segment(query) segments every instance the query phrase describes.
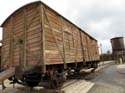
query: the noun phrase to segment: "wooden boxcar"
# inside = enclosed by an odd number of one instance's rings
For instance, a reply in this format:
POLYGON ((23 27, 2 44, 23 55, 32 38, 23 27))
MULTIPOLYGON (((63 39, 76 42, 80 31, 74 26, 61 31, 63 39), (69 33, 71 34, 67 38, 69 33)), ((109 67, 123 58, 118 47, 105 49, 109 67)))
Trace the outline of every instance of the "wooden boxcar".
POLYGON ((1 52, 2 44, 0 47, 0 70, 1 68, 1 52))
MULTIPOLYGON (((44 77, 48 77, 52 79, 51 76, 54 77, 53 73, 49 75, 47 74, 56 71, 60 73, 69 69, 80 69, 83 67, 97 67, 97 63, 99 60, 99 54, 98 49, 97 40, 95 39, 80 28, 68 20, 52 9, 45 4, 39 1, 38 1, 26 5, 20 8, 13 13, 5 20, 1 26, 3 29, 2 60, 2 66, 3 68, 14 67, 16 68, 16 78, 23 79, 23 75, 29 79, 30 77, 24 75, 25 71, 28 74, 32 72, 34 72, 35 74, 34 68, 37 68, 37 72, 39 67, 40 68, 41 76, 45 79, 44 77)), ((28 80, 27 83, 29 83, 28 80)), ((33 83, 32 79, 31 80, 33 83)))

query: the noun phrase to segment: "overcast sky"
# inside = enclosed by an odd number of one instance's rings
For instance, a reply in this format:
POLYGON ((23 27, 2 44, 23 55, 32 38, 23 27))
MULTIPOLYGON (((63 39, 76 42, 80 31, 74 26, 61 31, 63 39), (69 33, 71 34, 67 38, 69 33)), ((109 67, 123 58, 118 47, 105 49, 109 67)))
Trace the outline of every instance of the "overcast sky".
MULTIPOLYGON (((42 1, 58 12, 65 17, 71 21, 76 24, 81 28, 98 40, 100 46, 101 43, 102 45, 103 53, 111 49, 110 39, 114 37, 125 36, 125 0, 40 0, 42 1)), ((33 1, 35 0, 0 0, 0 24, 14 11, 23 5, 33 1)), ((0 27, 0 39, 2 39, 2 30, 0 27)))

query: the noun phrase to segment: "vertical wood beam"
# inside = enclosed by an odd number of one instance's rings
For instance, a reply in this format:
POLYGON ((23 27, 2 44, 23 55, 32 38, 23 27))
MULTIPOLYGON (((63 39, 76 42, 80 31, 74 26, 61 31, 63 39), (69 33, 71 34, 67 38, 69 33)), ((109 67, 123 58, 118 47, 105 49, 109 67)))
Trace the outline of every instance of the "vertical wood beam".
POLYGON ((68 45, 67 43, 68 48, 67 46, 68 52, 69 53, 67 53, 69 57, 68 58, 68 62, 70 59, 70 37, 69 33, 66 33, 68 37, 67 40, 68 38, 68 45))
POLYGON ((89 39, 89 43, 90 55, 89 53, 90 57, 90 60, 92 60, 92 44, 91 39, 89 39))
POLYGON ((28 65, 28 63, 26 57, 26 40, 27 34, 26 36, 27 26, 26 13, 26 7, 23 11, 23 15, 24 23, 24 30, 23 43, 23 65, 24 67, 28 65))
MULTIPOLYGON (((72 34, 73 46, 73 54, 75 51, 75 43, 74 34, 74 30, 72 30, 72 34)), ((74 55, 75 57, 75 54, 74 55)), ((74 59, 74 61, 75 61, 75 60, 74 59)))
MULTIPOLYGON (((71 62, 71 39, 70 41, 71 37, 71 33, 68 33, 68 37, 69 47, 69 56, 71 62)), ((71 27, 70 28, 71 30, 71 27)))
POLYGON ((89 49, 89 47, 88 43, 89 45, 87 35, 86 38, 87 48, 88 60, 89 61, 90 60, 89 49))
MULTIPOLYGON (((78 39, 79 38, 75 39, 75 46, 76 44, 75 51, 75 67, 77 67, 77 62, 78 50, 78 39)), ((78 33, 77 32, 77 34, 78 34, 78 33)))
POLYGON ((13 66, 13 37, 14 29, 13 20, 13 16, 11 16, 10 20, 11 24, 10 37, 10 45, 9 49, 10 47, 9 52, 9 65, 12 66, 13 66))
POLYGON ((82 54, 83 62, 85 62, 85 58, 83 57, 85 57, 84 52, 83 44, 82 33, 83 32, 79 31, 80 33, 80 40, 81 44, 82 54))
POLYGON ((62 54, 63 56, 64 68, 65 70, 67 67, 65 56, 65 43, 64 34, 63 25, 63 21, 61 17, 60 16, 61 25, 62 37, 62 41, 63 49, 61 50, 63 50, 62 54))
POLYGON ((46 59, 45 54, 45 36, 44 23, 44 13, 45 9, 44 11, 44 5, 42 4, 40 4, 40 17, 41 31, 41 59, 40 59, 42 67, 42 73, 45 73, 46 71, 46 66, 45 61, 46 63, 45 57, 46 59))

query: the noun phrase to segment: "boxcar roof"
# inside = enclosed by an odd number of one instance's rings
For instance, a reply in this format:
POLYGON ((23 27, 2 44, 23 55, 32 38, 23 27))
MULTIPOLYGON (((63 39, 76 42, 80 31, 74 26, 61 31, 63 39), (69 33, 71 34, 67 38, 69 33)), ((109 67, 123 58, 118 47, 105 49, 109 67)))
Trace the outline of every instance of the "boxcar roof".
POLYGON ((117 39, 121 39, 125 38, 125 37, 113 37, 115 38, 111 38, 111 40, 117 39))
POLYGON ((40 4, 40 3, 47 7, 60 16, 73 25, 86 34, 91 38, 97 41, 96 39, 91 36, 86 32, 78 26, 70 21, 66 18, 64 17, 60 14, 54 10, 44 3, 40 1, 34 1, 36 2, 32 2, 21 7, 15 11, 9 16, 7 18, 1 25, 2 28, 3 26, 11 16, 12 16, 17 12, 22 9, 30 5, 35 4, 40 4))

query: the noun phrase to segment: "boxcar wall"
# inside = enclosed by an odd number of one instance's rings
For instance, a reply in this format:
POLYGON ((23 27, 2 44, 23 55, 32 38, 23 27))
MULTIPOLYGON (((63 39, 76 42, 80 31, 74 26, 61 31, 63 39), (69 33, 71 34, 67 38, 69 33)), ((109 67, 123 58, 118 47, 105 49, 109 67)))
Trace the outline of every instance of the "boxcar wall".
POLYGON ((42 69, 44 73, 49 67, 50 66, 60 66, 64 68, 66 68, 69 66, 78 66, 79 64, 96 62, 99 61, 99 55, 98 51, 97 40, 92 37, 85 32, 77 26, 69 21, 65 18, 43 3, 41 2, 34 2, 24 6, 17 10, 8 17, 2 25, 3 29, 3 36, 2 57, 2 67, 20 66, 24 67, 36 65, 42 65, 42 69))
POLYGON ((0 70, 1 68, 1 52, 2 44, 0 47, 0 70))
POLYGON ((40 10, 38 6, 38 3, 34 3, 36 4, 32 4, 19 9, 10 16, 9 17, 4 23, 2 26, 3 28, 3 39, 2 56, 2 66, 8 67, 12 66, 23 65, 21 66, 31 65, 35 65, 37 62, 35 57, 39 57, 41 52, 41 36, 40 31, 41 33, 40 15, 40 10), (34 55, 36 56, 33 56, 34 55))

